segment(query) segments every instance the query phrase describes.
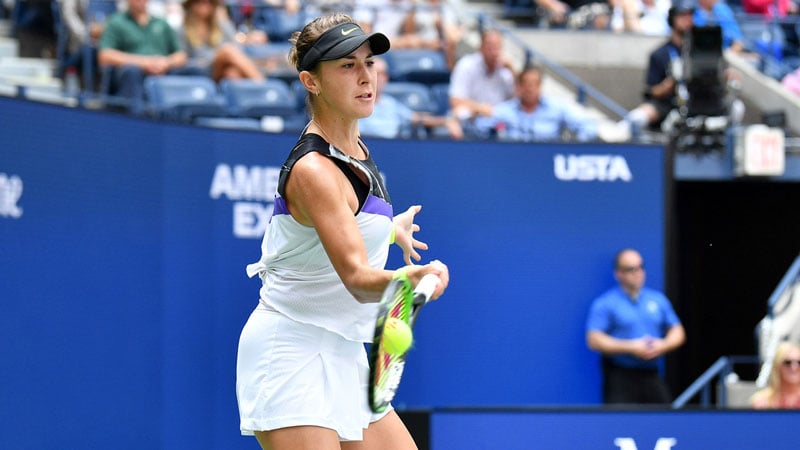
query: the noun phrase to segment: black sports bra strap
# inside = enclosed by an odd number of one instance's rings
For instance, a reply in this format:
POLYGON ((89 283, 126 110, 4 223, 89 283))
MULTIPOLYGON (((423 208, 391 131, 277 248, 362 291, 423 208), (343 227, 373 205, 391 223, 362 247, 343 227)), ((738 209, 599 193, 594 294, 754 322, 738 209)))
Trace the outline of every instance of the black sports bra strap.
POLYGON ((354 190, 358 199, 360 211, 371 191, 390 202, 381 178, 376 166, 369 156, 368 150, 359 137, 359 144, 367 155, 367 159, 363 161, 354 160, 348 161, 334 154, 330 144, 317 134, 307 133, 300 138, 282 166, 279 177, 278 192, 281 196, 285 196, 285 184, 292 169, 298 160, 310 152, 316 152, 330 157, 348 179, 354 190), (367 171, 369 177, 373 179, 376 186, 372 186, 373 182, 369 180, 365 183, 363 179, 359 177, 357 170, 367 171), (360 168, 354 167, 357 162, 360 168))

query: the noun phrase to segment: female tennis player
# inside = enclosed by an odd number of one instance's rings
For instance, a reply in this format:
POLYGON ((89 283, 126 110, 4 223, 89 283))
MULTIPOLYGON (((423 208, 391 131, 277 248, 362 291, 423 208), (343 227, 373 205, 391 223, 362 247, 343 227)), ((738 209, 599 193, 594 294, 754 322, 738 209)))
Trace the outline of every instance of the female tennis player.
POLYGON ((315 19, 292 37, 293 46, 288 55, 308 93, 312 119, 283 165, 273 214, 262 244, 262 258, 247 268, 249 276, 259 275, 262 281, 259 302, 241 332, 237 361, 237 392, 242 434, 254 435, 263 449, 316 449, 405 450, 417 447, 397 413, 390 408, 381 414, 372 415, 367 400, 368 366, 364 342, 372 340, 379 298, 394 273, 385 267, 392 236, 403 250, 407 273, 415 286, 425 274, 436 274, 440 279, 432 298, 440 297, 449 282, 448 267, 437 261, 423 265, 412 265, 412 260, 421 260, 417 250, 426 250, 428 245, 413 238, 419 227, 413 220, 421 208, 418 204, 393 217, 391 202, 370 152, 360 138, 356 121, 373 113, 377 81, 372 56, 388 51, 390 44, 385 34, 367 34, 347 15, 336 13, 315 19))

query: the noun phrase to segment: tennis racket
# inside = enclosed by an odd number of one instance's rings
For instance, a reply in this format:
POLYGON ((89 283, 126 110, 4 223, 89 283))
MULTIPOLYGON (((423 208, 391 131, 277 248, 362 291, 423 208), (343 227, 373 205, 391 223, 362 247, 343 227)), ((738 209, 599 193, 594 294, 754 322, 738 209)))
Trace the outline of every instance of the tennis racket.
POLYGON ((404 270, 396 272, 383 294, 379 306, 373 342, 370 349, 370 370, 368 390, 369 403, 373 412, 378 413, 384 412, 396 394, 404 369, 407 353, 393 355, 385 351, 382 344, 382 339, 386 320, 391 317, 402 320, 412 328, 421 309, 430 299, 439 281, 438 277, 433 274, 426 275, 421 279, 416 288, 412 290, 410 281, 404 270))

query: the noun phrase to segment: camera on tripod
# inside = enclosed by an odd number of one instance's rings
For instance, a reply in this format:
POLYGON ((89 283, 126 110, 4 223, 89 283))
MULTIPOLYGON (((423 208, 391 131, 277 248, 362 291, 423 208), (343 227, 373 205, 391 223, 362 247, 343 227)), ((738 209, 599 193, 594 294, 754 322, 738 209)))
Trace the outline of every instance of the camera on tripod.
POLYGON ((725 85, 723 80, 722 33, 721 26, 706 26, 704 27, 693 27, 684 44, 683 54, 687 56, 684 66, 684 73, 688 94, 686 115, 690 117, 697 116, 727 116, 728 108, 725 102, 725 85))
POLYGON ((729 115, 730 107, 726 98, 726 88, 723 75, 724 71, 724 60, 722 54, 722 31, 720 26, 693 27, 686 37, 682 51, 683 58, 680 77, 681 84, 678 89, 679 109, 670 113, 663 127, 669 129, 678 150, 712 150, 724 148, 726 142, 725 133, 730 124, 729 115))

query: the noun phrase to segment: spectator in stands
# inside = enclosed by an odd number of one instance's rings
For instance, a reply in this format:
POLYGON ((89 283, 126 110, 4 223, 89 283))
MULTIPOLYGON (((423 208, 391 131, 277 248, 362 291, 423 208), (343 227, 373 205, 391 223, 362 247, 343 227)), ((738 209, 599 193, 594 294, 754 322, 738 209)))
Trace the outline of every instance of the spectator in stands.
POLYGON ((251 9, 250 18, 238 23, 242 27, 252 26, 254 29, 263 31, 269 41, 285 44, 290 38, 292 32, 303 27, 308 16, 305 11, 302 0, 259 0, 254 2, 249 2, 251 9))
POLYGON ((180 29, 183 23, 184 9, 182 6, 182 0, 148 0, 147 10, 151 16, 162 18, 168 22, 171 27, 177 31, 180 29))
POLYGON ((546 12, 548 25, 555 28, 586 29, 624 31, 637 31, 639 17, 638 0, 535 0, 536 4, 546 12))
POLYGON ((723 49, 729 49, 737 53, 744 50, 744 42, 743 35, 732 10, 723 0, 697 0, 697 8, 695 9, 693 18, 695 26, 719 25, 722 29, 723 45, 723 49))
POLYGON ((783 49, 783 56, 797 56, 800 52, 800 35, 798 35, 798 28, 797 17, 800 12, 800 6, 797 1, 791 0, 742 0, 742 7, 745 13, 753 15, 759 15, 769 19, 774 19, 783 20, 780 25, 785 35, 785 45, 783 49))
POLYGON ((464 136, 461 126, 457 119, 445 116, 438 116, 414 111, 391 96, 383 92, 385 86, 389 81, 388 67, 384 59, 375 57, 374 66, 377 76, 376 101, 372 115, 359 120, 359 130, 361 135, 386 138, 411 137, 409 133, 414 127, 436 128, 441 127, 447 130, 448 135, 453 139, 460 139, 464 136))
MULTIPOLYGON (((79 73, 83 71, 84 66, 94 69, 97 65, 97 45, 107 18, 103 12, 98 11, 90 16, 89 7, 90 0, 62 0, 62 19, 68 35, 64 67, 75 67, 79 73), (83 61, 84 57, 90 57, 90 61, 83 61)), ((116 9, 116 3, 112 0, 107 0, 108 4, 107 10, 112 11, 116 9)), ((94 89, 92 85, 83 87, 94 89)))
POLYGON ((222 79, 237 79, 246 78, 259 81, 264 80, 264 76, 255 64, 241 49, 236 40, 233 25, 221 11, 219 0, 184 0, 184 23, 181 33, 183 44, 188 56, 190 66, 200 68, 218 83, 222 79))
POLYGON ((18 56, 29 58, 53 58, 55 54, 55 46, 56 42, 55 25, 51 0, 16 0, 12 12, 13 33, 18 42, 18 56))
POLYGON ((800 96, 800 66, 798 68, 784 76, 781 82, 784 88, 797 95, 800 96))
POLYGON ((514 91, 514 68, 510 60, 503 54, 503 36, 498 30, 487 30, 483 32, 479 51, 461 57, 456 64, 451 74, 449 90, 450 105, 454 115, 474 132, 485 127, 486 120, 491 117, 495 105, 512 98, 514 91))
POLYGON ((647 35, 658 36, 665 36, 670 34, 670 28, 668 24, 668 11, 672 4, 671 0, 639 0, 638 11, 638 20, 634 19, 632 22, 632 31, 647 35))
POLYGON ((302 0, 264 0, 263 3, 271 6, 281 8, 287 13, 291 14, 295 14, 301 12, 303 8, 303 4, 302 0))
POLYGON ((559 141, 565 138, 566 133, 570 133, 578 141, 589 141, 597 138, 597 124, 589 117, 561 101, 541 95, 541 89, 543 73, 539 67, 530 66, 523 69, 517 77, 516 86, 516 97, 494 106, 490 124, 495 135, 499 139, 513 141, 559 141))
POLYGON ((785 341, 778 345, 774 355, 768 385, 751 396, 751 404, 756 409, 800 409, 800 347, 797 343, 785 341))
POLYGON ((619 136, 603 138, 607 141, 617 141, 629 139, 633 128, 640 130, 659 127, 670 112, 678 107, 678 101, 677 90, 682 74, 675 74, 675 70, 682 71, 683 66, 681 54, 685 38, 693 25, 694 5, 686 0, 676 2, 669 10, 668 17, 671 33, 668 41, 650 53, 645 83, 644 102, 629 112, 625 119, 619 125, 619 136))
POLYGON ((396 48, 424 48, 442 51, 445 55, 448 66, 451 70, 455 65, 457 45, 464 35, 464 30, 459 21, 457 14, 447 1, 435 0, 424 0, 414 4, 404 20, 396 48))
POLYGON ((310 18, 320 14, 329 14, 333 12, 341 12, 352 16, 357 3, 359 3, 355 0, 307 0, 300 2, 301 1, 294 0, 303 8, 310 18))
MULTIPOLYGON (((664 132, 672 132, 676 122, 682 119, 678 109, 689 102, 689 90, 685 81, 683 48, 686 37, 694 25, 695 10, 693 0, 679 0, 669 9, 668 22, 672 30, 669 40, 650 54, 646 78, 645 101, 631 111, 627 115, 609 135, 603 135, 603 141, 623 141, 629 138, 632 130, 659 129, 664 132)), ((717 93, 726 98, 708 100, 719 102, 730 124, 740 123, 744 113, 744 105, 740 100, 733 97, 730 92, 726 93, 724 88, 721 84, 717 93)), ((726 70, 721 77, 720 83, 724 81, 731 82, 739 76, 736 71, 726 70)))
POLYGON ((163 19, 151 16, 147 9, 147 0, 127 0, 128 7, 127 11, 116 13, 108 21, 99 41, 98 61, 101 66, 110 66, 115 69, 112 78, 112 93, 129 101, 128 110, 134 113, 141 113, 143 106, 143 81, 146 76, 174 73, 186 73, 187 53, 182 50, 177 32, 163 19))
POLYGON ((547 17, 547 21, 550 27, 559 28, 564 27, 578 29, 608 29, 610 25, 612 10, 613 8, 607 0, 535 0, 537 5, 545 10, 547 17))
POLYGON ((771 18, 783 18, 790 14, 798 14, 798 3, 792 0, 743 0, 741 1, 743 11, 748 14, 760 15, 771 18))
POLYGON ((386 35, 391 41, 393 48, 397 48, 403 45, 406 38, 402 38, 401 34, 404 21, 411 10, 413 6, 410 0, 356 0, 354 8, 354 19, 363 27, 366 32, 379 32, 386 35))
POLYGON ((602 354, 603 368, 603 398, 605 403, 622 403, 635 404, 672 402, 669 389, 659 372, 660 361, 665 354, 680 347, 685 342, 685 331, 668 298, 661 292, 645 287, 645 270, 642 257, 635 249, 624 249, 617 254, 614 261, 614 275, 619 285, 606 292, 592 302, 587 319, 587 347, 602 354))

